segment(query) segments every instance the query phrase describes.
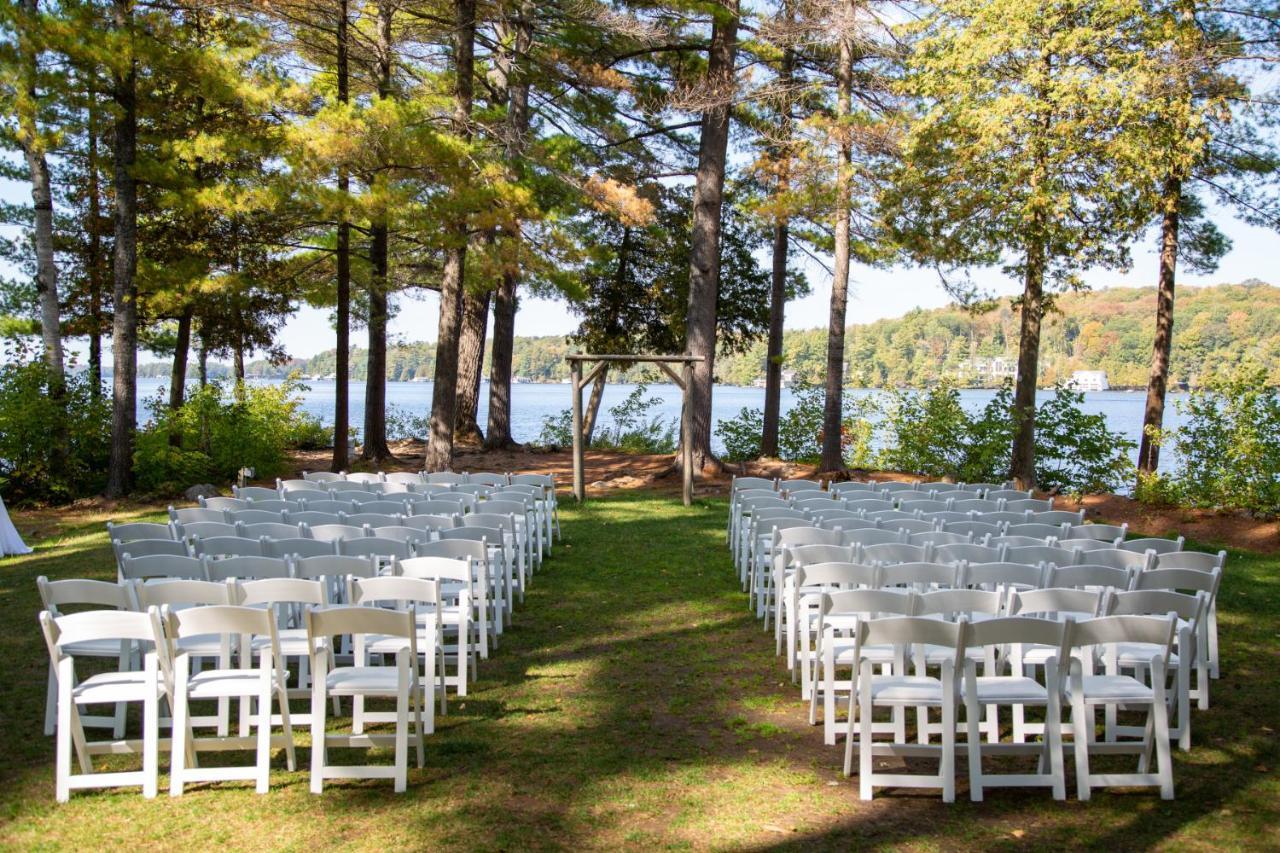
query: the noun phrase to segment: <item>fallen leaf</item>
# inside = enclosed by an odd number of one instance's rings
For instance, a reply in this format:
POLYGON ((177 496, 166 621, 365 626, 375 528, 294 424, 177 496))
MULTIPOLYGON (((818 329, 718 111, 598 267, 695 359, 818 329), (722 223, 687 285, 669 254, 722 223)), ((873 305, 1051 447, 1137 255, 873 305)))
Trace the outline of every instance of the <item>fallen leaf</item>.
POLYGON ((1023 838, 1026 834, 1024 830, 1016 829, 1011 832, 1012 837, 1020 839, 1023 838))

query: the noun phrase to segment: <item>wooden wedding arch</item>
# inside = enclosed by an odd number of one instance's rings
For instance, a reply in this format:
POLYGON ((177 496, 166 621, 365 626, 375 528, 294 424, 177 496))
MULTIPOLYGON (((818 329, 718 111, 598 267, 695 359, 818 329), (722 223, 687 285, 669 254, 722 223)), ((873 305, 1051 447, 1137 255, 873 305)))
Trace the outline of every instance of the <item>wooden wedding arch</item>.
POLYGON ((610 363, 651 363, 661 369, 682 392, 680 443, 683 501, 686 506, 691 505, 693 492, 693 473, 691 439, 692 427, 692 413, 690 405, 690 393, 693 365, 702 361, 704 357, 689 355, 632 355, 579 353, 565 356, 570 365, 572 394, 573 490, 578 503, 585 501, 583 410, 582 391, 610 363), (595 364, 584 376, 584 365, 595 364), (672 365, 678 365, 679 373, 672 365))

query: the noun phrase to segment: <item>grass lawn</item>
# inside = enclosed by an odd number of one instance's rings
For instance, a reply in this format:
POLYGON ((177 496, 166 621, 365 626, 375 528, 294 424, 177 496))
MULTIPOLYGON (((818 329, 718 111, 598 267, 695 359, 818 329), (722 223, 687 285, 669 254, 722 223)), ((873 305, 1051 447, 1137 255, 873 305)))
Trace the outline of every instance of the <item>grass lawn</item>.
POLYGON ((148 803, 135 791, 77 793, 65 807, 53 803, 53 741, 41 734, 47 657, 37 626, 36 577, 114 577, 102 520, 66 513, 60 530, 36 543, 35 554, 0 562, 0 720, 4 737, 0 758, 0 841, 7 846, 310 848, 321 846, 370 848, 749 847, 843 848, 874 845, 983 848, 998 845, 1239 848, 1280 847, 1280 558, 1231 553, 1220 603, 1224 677, 1213 685, 1211 710, 1195 713, 1191 753, 1175 753, 1177 800, 1166 804, 1152 791, 1097 792, 1091 803, 1052 803, 1047 791, 994 790, 983 804, 969 804, 962 771, 959 803, 947 806, 932 792, 888 792, 869 804, 858 801, 856 783, 838 772, 843 750, 823 747, 768 635, 748 612, 723 544, 724 500, 702 500, 689 510, 667 497, 634 492, 563 510, 564 542, 552 553, 469 698, 454 702, 427 742, 427 768, 410 770, 409 793, 395 796, 388 781, 330 783, 321 797, 310 795, 306 772, 287 773, 278 752, 269 795, 256 796, 250 783, 193 786, 180 800, 165 795, 148 803))

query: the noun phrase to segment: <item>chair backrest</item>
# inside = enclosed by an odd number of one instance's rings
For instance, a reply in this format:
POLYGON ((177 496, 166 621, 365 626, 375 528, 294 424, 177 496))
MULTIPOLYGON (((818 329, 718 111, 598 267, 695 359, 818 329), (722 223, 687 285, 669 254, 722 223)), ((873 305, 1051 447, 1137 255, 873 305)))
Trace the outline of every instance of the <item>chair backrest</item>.
POLYGON ((753 524, 757 533, 762 536, 772 536, 778 531, 797 527, 801 528, 818 529, 812 520, 803 516, 797 517, 778 517, 763 519, 754 519, 753 524))
POLYGON ((346 524, 325 524, 308 527, 312 538, 324 541, 335 541, 364 538, 370 535, 370 530, 364 527, 346 524))
POLYGON ((1185 544, 1185 539, 1182 535, 1174 539, 1152 537, 1140 538, 1123 541, 1118 544, 1120 548, 1141 553, 1153 550, 1157 555, 1171 553, 1180 552, 1185 544))
POLYGON ((1062 614, 1080 615, 1086 618, 1091 618, 1099 613, 1104 597, 1100 590, 1089 589, 1047 587, 1038 589, 1016 590, 1011 594, 1008 606, 1009 615, 1034 615, 1048 617, 1056 617, 1062 614))
POLYGON ((878 491, 885 493, 894 493, 906 491, 917 491, 917 483, 906 481, 885 481, 877 484, 878 491))
POLYGON ((408 507, 410 516, 426 515, 449 516, 457 516, 461 514, 461 508, 456 502, 431 499, 429 500, 415 500, 408 507))
POLYGON ((1025 498, 1020 499, 1006 500, 1004 508, 1009 511, 1020 511, 1043 512, 1052 510, 1053 502, 1052 498, 1045 499, 1025 498))
POLYGON ((1109 597, 1106 607, 1106 615, 1162 615, 1174 612, 1180 619, 1195 623, 1200 619, 1207 601, 1207 596, 1202 593, 1186 594, 1171 590, 1151 590, 1122 591, 1113 594, 1109 597))
POLYGON ((966 491, 980 493, 984 493, 995 490, 1005 488, 1005 484, 987 483, 977 482, 979 483, 961 483, 957 486, 966 491))
POLYGON ((876 562, 884 565, 913 562, 929 562, 929 548, 925 546, 920 546, 901 543, 886 543, 863 546, 860 558, 861 562, 876 562))
POLYGON ((825 529, 846 531, 859 530, 880 529, 879 523, 873 520, 864 519, 851 513, 830 511, 826 513, 815 513, 813 517, 819 527, 825 529))
POLYGON ((175 508, 171 505, 168 509, 170 520, 182 525, 205 522, 226 523, 225 511, 221 510, 199 507, 175 508))
POLYGON ((290 512, 285 515, 288 524, 304 524, 308 525, 333 524, 341 523, 338 512, 308 511, 290 512))
MULTIPOLYGON (((1001 510, 1001 505, 999 501, 974 498, 952 500, 951 509, 955 511, 974 512, 995 512, 1001 510)), ((1021 519, 1025 517, 1019 513, 1018 518, 1021 519)))
POLYGON ((332 500, 330 491, 311 488, 309 489, 298 489, 285 491, 286 501, 302 503, 304 507, 308 507, 312 502, 332 500))
POLYGON ((932 492, 933 499, 941 501, 964 500, 969 500, 973 499, 973 493, 966 490, 956 488, 952 485, 947 488, 940 488, 932 492))
POLYGON ((240 535, 236 525, 222 521, 195 521, 179 523, 179 532, 183 538, 202 538, 218 536, 236 536, 240 535))
POLYGON ((383 498, 371 501, 361 501, 356 503, 356 512, 360 514, 368 514, 372 513, 397 516, 407 514, 407 501, 401 500, 392 500, 383 498))
POLYGON ((731 482, 731 492, 737 492, 749 489, 765 489, 774 490, 775 480, 758 477, 754 477, 734 476, 731 482))
POLYGON ((227 519, 234 524, 281 523, 285 517, 283 511, 255 509, 227 511, 227 519))
POLYGON ((777 487, 779 491, 786 492, 795 492, 809 490, 822 490, 822 484, 819 480, 805 479, 784 479, 778 481, 777 487))
POLYGON ((956 654, 951 663, 956 671, 960 671, 967 634, 968 621, 963 619, 954 623, 933 618, 910 616, 893 616, 859 621, 855 635, 855 659, 862 660, 862 650, 868 646, 892 645, 902 647, 925 645, 954 649, 956 654))
POLYGON ((391 539, 411 543, 430 541, 433 535, 430 531, 408 526, 387 526, 372 529, 374 538, 391 539))
POLYGON ((339 513, 340 523, 345 525, 365 527, 400 526, 404 515, 396 514, 356 512, 351 514, 339 513))
POLYGON ((846 507, 851 511, 872 512, 894 509, 894 503, 892 500, 879 498, 864 498, 855 496, 846 500, 846 507))
POLYGON ((1081 562, 1081 553, 1073 549, 1068 549, 1045 545, 1031 545, 1027 546, 1005 546, 1003 561, 1028 564, 1052 564, 1058 566, 1075 565, 1081 562))
MULTIPOLYGON (((305 503, 305 512, 319 512, 336 515, 340 512, 351 512, 355 511, 355 504, 350 501, 329 499, 331 500, 317 500, 313 501, 309 500, 305 503)), ((298 514, 295 512, 291 512, 290 517, 298 514)))
POLYGON ((948 511, 951 507, 949 501, 936 500, 927 498, 915 499, 904 494, 900 496, 899 505, 902 510, 918 513, 948 511))
POLYGON ((242 522, 237 525, 239 529, 239 536, 251 538, 269 537, 279 539, 288 538, 307 538, 305 525, 298 523, 293 524, 279 523, 264 523, 246 524, 242 522))
POLYGON ((204 560, 195 557, 164 554, 138 556, 126 556, 120 561, 119 570, 120 578, 126 581, 153 578, 164 578, 201 580, 205 578, 204 560))
POLYGON ((843 536, 841 532, 808 526, 795 527, 774 529, 774 545, 785 547, 809 545, 843 546, 843 536))
POLYGON ((1167 569, 1157 568, 1135 574, 1133 588, 1137 590, 1169 590, 1207 593, 1211 596, 1216 596, 1222 575, 1221 569, 1215 568, 1207 572, 1194 569, 1167 569))
POLYGON ((506 474, 494 472, 469 472, 467 476, 468 484, 485 485, 483 486, 498 487, 508 485, 508 477, 506 474))
POLYGON ((811 586, 876 589, 880 587, 880 567, 873 565, 858 563, 848 560, 818 562, 798 566, 794 576, 794 583, 797 588, 811 586))
POLYGON ((865 493, 873 495, 878 492, 878 486, 874 483, 851 481, 830 484, 829 490, 833 495, 842 496, 851 496, 865 493))
POLYGON ((1082 553, 1080 563, 1090 565, 1098 565, 1139 571, 1144 570, 1154 565, 1154 553, 1140 553, 1117 548, 1090 550, 1082 553))
POLYGON ((384 475, 384 481, 388 483, 405 484, 421 484, 426 482, 420 472, 392 472, 384 475))
POLYGON ((936 527, 932 521, 918 518, 904 519, 893 518, 880 520, 881 526, 888 529, 897 529, 901 531, 907 536, 910 542, 910 536, 936 532, 936 527))
POLYGON ((316 648, 321 640, 327 641, 336 636, 349 634, 354 640, 357 665, 366 665, 364 658, 365 639, 370 636, 402 638, 408 641, 409 660, 416 662, 418 658, 416 613, 412 607, 406 610, 395 610, 364 606, 332 606, 320 608, 308 608, 304 613, 309 642, 312 648, 316 648))
POLYGON ((1018 548, 1044 547, 1047 546, 1046 540, 1034 537, 1011 535, 1003 535, 996 537, 990 537, 987 541, 988 546, 993 547, 1018 548))
POLYGON ((1069 652, 1071 633, 1074 626, 1070 619, 1061 622, 1053 620, 1014 616, 1001 617, 970 622, 966 633, 966 649, 972 650, 996 646, 1036 645, 1058 649, 1056 656, 1060 661, 1066 661, 1069 652))
POLYGON ((238 498, 242 500, 273 500, 280 499, 280 492, 274 488, 250 486, 244 487, 233 486, 233 494, 238 498))
POLYGON ((1062 538, 1067 539, 1094 539, 1108 541, 1125 538, 1127 531, 1127 523, 1117 525, 1109 524, 1087 523, 1068 525, 1064 531, 1062 538))
POLYGON ((82 643, 112 640, 127 641, 139 641, 158 645, 164 641, 158 629, 159 613, 154 611, 140 612, 121 610, 92 610, 62 615, 56 615, 45 609, 38 617, 52 658, 56 658, 63 648, 82 643))
POLYGON ((209 561, 206 566, 207 578, 212 581, 225 581, 232 578, 247 579, 286 578, 290 576, 290 565, 285 559, 261 556, 236 556, 222 559, 209 561))
MULTIPOLYGON (((1079 551, 1087 555, 1088 552, 1100 550, 1114 550, 1117 546, 1117 542, 1113 540, 1105 540, 1086 538, 1069 538, 1056 540, 1058 546, 1079 551)), ((1082 555, 1082 559, 1088 558, 1082 555)))
POLYGON ((914 513, 892 509, 867 511, 864 513, 866 518, 879 520, 887 526, 891 521, 904 520, 918 520, 914 513))
POLYGON ((436 531, 453 528, 458 525, 458 516, 430 515, 413 515, 402 518, 402 526, 411 528, 426 532, 436 531))
POLYGON ((371 536, 360 538, 342 539, 337 542, 339 556, 369 556, 406 559, 413 555, 413 547, 409 542, 371 536))
POLYGON ((844 503, 840 500, 827 497, 816 497, 814 498, 797 498, 793 500, 793 507, 810 513, 821 510, 838 510, 844 508, 844 503))
POLYGON ((1224 568, 1227 552, 1221 549, 1216 554, 1194 551, 1183 551, 1161 554, 1157 553, 1155 568, 1160 569, 1173 568, 1206 571, 1224 568))
POLYGON ((278 492, 285 492, 295 490, 316 490, 316 486, 313 481, 302 478, 297 478, 285 479, 277 478, 276 483, 276 488, 278 492))
POLYGON ((1001 553, 999 549, 976 544, 963 542, 939 545, 935 542, 933 558, 935 562, 954 563, 964 561, 975 563, 995 563, 1001 561, 1001 553))
POLYGON ((1064 532, 1062 525, 1057 525, 1033 523, 1009 524, 1006 529, 1006 535, 1024 536, 1046 540, 1050 538, 1062 537, 1064 532))
POLYGON ((1056 510, 1038 511, 1033 511, 1028 514, 1027 521, 1031 523, 1039 523, 1059 525, 1064 524, 1083 524, 1085 510, 1081 509, 1077 511, 1056 510))
POLYGON ((524 518, 535 508, 532 499, 528 502, 522 500, 490 499, 476 507, 479 514, 502 514, 524 518))
POLYGON ((232 586, 231 599, 233 603, 243 606, 283 603, 322 606, 328 603, 325 585, 321 581, 303 578, 289 577, 238 581, 232 586))
POLYGON ((855 551, 854 547, 838 544, 796 544, 785 547, 783 552, 787 564, 791 566, 803 566, 811 564, 834 562, 841 562, 850 563, 854 561, 855 551))
POLYGON ((488 563, 488 543, 476 540, 452 538, 448 538, 440 540, 417 545, 417 557, 441 557, 470 560, 479 563, 488 563))
POLYGON ((196 554, 200 556, 215 558, 221 558, 237 556, 264 556, 264 548, 261 540, 237 537, 211 537, 194 541, 194 547, 196 554))
POLYGON ((295 511, 303 509, 302 503, 297 501, 278 499, 269 500, 267 499, 261 499, 257 500, 249 500, 247 509, 256 509, 266 511, 283 512, 293 510, 295 511))
POLYGON ((327 483, 327 487, 333 499, 355 502, 360 501, 369 501, 379 499, 382 493, 380 489, 368 484, 344 482, 327 483))
POLYGON ((1034 589, 1042 587, 1044 583, 1045 565, 995 561, 985 562, 966 562, 961 563, 959 578, 959 585, 992 589, 1004 588, 1023 589, 1034 589))
POLYGON ((885 587, 910 587, 923 591, 934 588, 950 588, 955 587, 958 567, 954 565, 919 561, 881 564, 880 584, 885 587))
POLYGON ((474 527, 495 529, 503 531, 507 534, 514 536, 515 528, 515 519, 512 515, 506 514, 482 512, 468 514, 462 517, 460 527, 474 527))
POLYGON ((1166 659, 1175 634, 1177 620, 1175 616, 1116 615, 1095 618, 1076 623, 1072 631, 1072 646, 1078 648, 1123 643, 1146 643, 1164 647, 1166 659))
POLYGON ((446 472, 432 472, 426 473, 426 482, 434 484, 463 484, 467 482, 467 478, 466 474, 444 471, 446 472))
POLYGON ((376 484, 384 481, 384 476, 379 472, 355 472, 346 474, 345 480, 350 483, 367 484, 376 484))
POLYGON ((1029 490, 1021 490, 1010 488, 998 488, 989 490, 984 493, 984 497, 988 500, 1018 500, 1031 498, 1033 493, 1029 490))
POLYGON ((324 471, 319 471, 311 472, 303 471, 303 479, 310 482, 319 482, 321 483, 341 480, 346 474, 324 471))
POLYGON ((427 611, 435 611, 438 615, 441 602, 439 582, 433 579, 405 576, 381 576, 374 578, 350 578, 348 596, 352 604, 365 606, 385 604, 401 607, 411 604, 428 605, 418 610, 419 615, 427 611))
POLYGON ((455 505, 455 512, 472 512, 480 501, 475 495, 454 491, 449 492, 432 495, 433 501, 449 503, 455 505))
POLYGON ((908 543, 918 545, 933 544, 935 548, 945 546, 958 546, 972 544, 972 534, 953 532, 946 532, 933 530, 909 534, 907 538, 908 543))
POLYGON ((934 615, 943 614, 948 618, 955 619, 962 615, 980 614, 993 616, 1000 615, 1003 603, 1003 595, 997 591, 974 589, 940 589, 924 592, 918 597, 916 615, 934 615))
POLYGON ((168 606, 209 606, 230 604, 231 588, 224 582, 216 582, 201 580, 165 580, 148 583, 133 580, 133 595, 141 608, 168 606))
POLYGON ((1051 567, 1046 582, 1051 587, 1099 588, 1119 590, 1127 590, 1131 583, 1131 570, 1095 565, 1073 565, 1075 566, 1051 567))
POLYGON ((115 524, 110 521, 106 524, 110 542, 130 542, 138 540, 172 540, 176 539, 175 533, 172 526, 166 523, 142 522, 115 524))
POLYGON ((248 501, 235 498, 215 496, 216 497, 208 497, 200 496, 199 501, 201 508, 213 509, 221 511, 230 511, 243 509, 247 509, 249 505, 248 501))
POLYGON ((1004 532, 1001 525, 975 520, 962 520, 960 521, 944 521, 941 529, 945 532, 965 533, 971 534, 977 539, 986 536, 999 536, 1004 532))
POLYGON ((872 528, 864 529, 842 530, 842 540, 844 544, 849 545, 868 546, 903 542, 904 534, 896 529, 883 529, 872 528))
POLYGON ((336 544, 332 541, 298 537, 282 539, 276 539, 269 537, 263 537, 263 555, 267 557, 310 557, 336 554, 336 544))
POLYGON ((912 590, 881 589, 858 589, 830 592, 824 596, 822 607, 824 615, 838 614, 851 615, 867 618, 877 618, 883 614, 890 614, 906 616, 914 614, 917 604, 918 595, 912 590))
POLYGON ((1001 510, 995 511, 985 510, 974 510, 972 517, 976 520, 1002 525, 1028 523, 1030 514, 1025 512, 1010 512, 1001 510))
POLYGON ((68 606, 130 610, 135 608, 129 585, 86 579, 71 579, 50 581, 44 576, 39 576, 36 581, 43 607, 57 615, 62 614, 68 606))
POLYGON ((362 577, 374 577, 377 573, 376 561, 369 557, 334 555, 303 557, 292 561, 295 578, 318 580, 323 578, 336 579, 352 575, 362 577))

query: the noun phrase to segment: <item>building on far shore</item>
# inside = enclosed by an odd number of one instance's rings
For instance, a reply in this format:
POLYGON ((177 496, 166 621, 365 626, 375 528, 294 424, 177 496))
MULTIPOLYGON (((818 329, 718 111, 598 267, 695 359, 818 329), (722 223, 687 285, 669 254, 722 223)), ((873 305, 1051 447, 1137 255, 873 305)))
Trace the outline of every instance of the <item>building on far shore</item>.
POLYGON ((1094 392, 1110 390, 1106 370, 1078 370, 1073 372, 1072 376, 1067 385, 1074 390, 1084 392, 1094 392))
POLYGON ((964 384, 998 385, 1007 379, 1014 380, 1017 375, 1017 358, 1002 356, 993 357, 976 357, 959 361, 956 370, 957 378, 964 384))

